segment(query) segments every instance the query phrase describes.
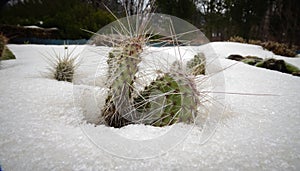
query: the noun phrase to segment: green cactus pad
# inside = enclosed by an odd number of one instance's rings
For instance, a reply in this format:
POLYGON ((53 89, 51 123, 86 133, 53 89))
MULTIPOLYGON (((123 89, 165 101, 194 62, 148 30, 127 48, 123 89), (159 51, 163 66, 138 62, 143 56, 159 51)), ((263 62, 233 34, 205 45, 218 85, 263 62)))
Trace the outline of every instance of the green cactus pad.
POLYGON ((109 66, 109 77, 108 81, 109 91, 109 95, 106 101, 106 106, 102 111, 102 115, 104 118, 107 125, 115 127, 121 127, 126 125, 132 122, 134 114, 134 110, 132 107, 132 98, 133 84, 135 79, 135 75, 138 70, 138 65, 141 60, 139 56, 142 51, 141 45, 133 41, 123 45, 121 47, 117 48, 110 53, 107 62, 109 66))
POLYGON ((198 100, 196 96, 197 92, 194 87, 194 83, 183 74, 165 74, 158 78, 146 87, 144 91, 140 93, 139 97, 134 99, 135 107, 139 113, 143 113, 144 118, 144 123, 155 126, 164 126, 171 125, 177 122, 181 122, 190 123, 194 121, 195 116, 197 112, 197 108, 198 100))

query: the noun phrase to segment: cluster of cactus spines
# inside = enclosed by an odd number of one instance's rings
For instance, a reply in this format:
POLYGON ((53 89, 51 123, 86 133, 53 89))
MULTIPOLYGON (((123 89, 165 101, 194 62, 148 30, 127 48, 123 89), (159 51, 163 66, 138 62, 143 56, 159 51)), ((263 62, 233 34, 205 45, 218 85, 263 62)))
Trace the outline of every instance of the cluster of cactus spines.
POLYGON ((205 69, 206 61, 205 57, 203 53, 198 53, 198 54, 194 56, 194 58, 187 62, 188 73, 189 73, 196 76, 197 75, 205 75, 205 69))
POLYGON ((69 47, 65 46, 64 51, 64 55, 62 56, 54 51, 54 55, 49 53, 47 54, 50 56, 44 56, 45 61, 48 63, 49 67, 47 68, 49 71, 48 77, 49 77, 58 81, 62 81, 73 82, 75 71, 79 66, 80 64, 78 60, 78 56, 74 56, 73 53, 75 50, 74 48, 69 54, 68 48, 69 47))
POLYGON ((145 116, 143 123, 155 126, 161 126, 159 127, 175 124, 173 123, 179 122, 190 123, 194 121, 195 116, 197 112, 197 107, 199 103, 198 95, 195 84, 187 75, 180 73, 165 73, 157 78, 156 80, 152 81, 150 85, 146 86, 144 91, 141 92, 139 97, 134 100, 137 111, 141 113, 145 116))
POLYGON ((59 58, 57 61, 54 71, 54 79, 58 80, 59 81, 63 81, 72 82, 75 70, 75 58, 65 57, 63 58, 59 58))
POLYGON ((109 94, 107 98, 105 107, 102 111, 102 115, 109 126, 117 127, 121 127, 133 122, 135 120, 134 116, 135 111, 132 105, 132 100, 133 84, 135 81, 135 75, 138 71, 138 65, 141 60, 140 55, 143 50, 142 47, 142 43, 137 39, 132 39, 120 45, 117 49, 110 53, 109 57, 107 61, 109 68, 108 80, 109 94))

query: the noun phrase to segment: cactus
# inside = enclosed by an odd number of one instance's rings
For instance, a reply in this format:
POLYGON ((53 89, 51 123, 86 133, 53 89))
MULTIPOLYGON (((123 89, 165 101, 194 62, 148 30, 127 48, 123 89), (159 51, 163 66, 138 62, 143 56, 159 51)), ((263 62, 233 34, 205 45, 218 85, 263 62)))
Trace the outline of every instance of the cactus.
POLYGON ((144 123, 155 126, 164 126, 171 125, 177 122, 181 122, 190 123, 194 121, 195 116, 197 112, 196 106, 200 103, 197 97, 198 94, 196 89, 193 80, 188 77, 184 74, 178 73, 165 73, 154 81, 152 81, 150 85, 146 87, 144 91, 140 93, 140 97, 134 98, 135 106, 138 112, 142 113, 147 117, 144 117, 144 123))
POLYGON ((51 55, 53 54, 48 54, 49 56, 44 55, 45 59, 44 57, 45 60, 48 64, 49 65, 47 69, 49 70, 49 77, 58 81, 63 81, 72 82, 74 77, 75 71, 79 66, 80 65, 80 61, 76 60, 78 59, 78 55, 73 55, 75 48, 69 53, 68 48, 66 45, 64 48, 64 55, 62 56, 54 51, 54 56, 51 55))
POLYGON ((65 81, 72 82, 74 74, 75 68, 75 63, 74 65, 75 58, 63 57, 65 58, 59 58, 56 65, 54 73, 54 78, 59 81, 65 81))
MULTIPOLYGON (((177 122, 182 122, 189 123, 193 122, 197 112, 197 107, 199 103, 198 94, 194 80, 187 74, 176 71, 176 69, 171 70, 160 75, 140 92, 136 92, 134 85, 136 81, 136 74, 139 70, 138 65, 141 61, 140 55, 143 51, 141 43, 138 39, 131 39, 115 48, 109 53, 107 63, 109 67, 108 72, 108 84, 109 91, 105 106, 102 110, 102 115, 107 125, 118 128, 129 124, 138 123, 156 126, 164 126, 171 125, 177 122)), ((203 59, 200 55, 194 57, 194 63, 189 64, 194 67, 199 67, 199 65, 203 65, 203 59)), ((177 64, 179 68, 181 65, 177 64)))
POLYGON ((111 52, 107 61, 109 68, 109 75, 108 83, 109 89, 109 94, 107 98, 105 107, 102 111, 102 115, 104 119, 109 126, 117 127, 121 127, 126 125, 130 123, 134 120, 133 116, 135 111, 132 107, 132 100, 133 84, 135 79, 135 75, 138 70, 138 64, 141 60, 139 55, 142 51, 142 46, 138 39, 133 39, 129 41, 120 45, 120 47, 111 52))
MULTIPOLYGON (((192 123, 197 113, 197 108, 200 103, 198 97, 198 93, 194 80, 189 73, 182 73, 183 66, 180 60, 174 63, 174 67, 170 66, 165 68, 173 68, 162 72, 150 83, 146 83, 147 86, 140 89, 139 85, 146 85, 138 82, 141 79, 139 71, 139 64, 142 60, 140 56, 143 51, 143 46, 149 39, 145 33, 153 31, 148 26, 142 25, 134 34, 130 34, 130 39, 127 32, 130 32, 132 28, 127 29, 126 27, 131 22, 126 20, 125 26, 120 22, 118 22, 121 28, 117 27, 113 29, 119 34, 120 39, 116 40, 112 39, 113 50, 108 55, 107 61, 108 67, 108 79, 107 83, 108 93, 104 106, 101 111, 103 119, 106 125, 118 128, 130 124, 138 123, 156 126, 166 126, 179 122, 192 123), (136 36, 138 35, 146 35, 144 36, 136 36), (142 34, 139 34, 141 30, 142 34)), ((191 73, 197 75, 205 72, 205 60, 203 54, 197 54, 191 64, 191 73)), ((164 42, 164 38, 157 41, 164 42)), ((170 35, 166 35, 169 41, 170 35)), ((137 25, 138 23, 133 24, 137 25)))
POLYGON ((195 54, 194 58, 187 62, 188 73, 189 73, 196 76, 197 75, 205 75, 205 68, 206 62, 205 57, 203 53, 200 53, 196 55, 195 54))

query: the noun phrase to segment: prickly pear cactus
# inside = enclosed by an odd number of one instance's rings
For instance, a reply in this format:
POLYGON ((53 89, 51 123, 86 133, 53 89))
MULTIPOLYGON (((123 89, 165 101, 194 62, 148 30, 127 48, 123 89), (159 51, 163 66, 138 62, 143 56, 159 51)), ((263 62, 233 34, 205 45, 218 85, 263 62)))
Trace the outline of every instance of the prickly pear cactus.
POLYGON ((135 98, 135 106, 138 112, 143 113, 144 118, 143 119, 145 124, 149 124, 155 126, 164 126, 171 125, 177 122, 181 122, 190 123, 194 121, 195 116, 197 112, 197 106, 199 103, 197 96, 198 95, 195 84, 192 79, 188 78, 186 75, 179 73, 166 73, 156 79, 157 80, 152 81, 150 85, 146 87, 144 91, 140 93, 139 97, 135 98))
POLYGON ((187 62, 187 66, 188 70, 189 73, 196 76, 197 75, 205 75, 205 68, 206 62, 205 57, 203 53, 200 53, 196 55, 195 54, 194 58, 187 62))
POLYGON ((136 75, 139 69, 138 65, 141 61, 140 55, 143 51, 140 41, 132 40, 122 44, 109 53, 109 56, 107 62, 109 67, 108 74, 108 80, 109 94, 106 100, 106 104, 102 112, 105 122, 109 126, 116 127, 118 128, 130 124, 137 123, 158 126, 164 126, 171 125, 177 122, 181 122, 190 123, 194 121, 197 113, 197 107, 199 103, 198 94, 194 80, 188 75, 174 70, 164 73, 160 73, 160 75, 140 92, 135 91, 134 83, 136 82, 136 75))
POLYGON ((113 51, 109 55, 107 62, 109 66, 109 79, 108 77, 109 95, 106 101, 106 106, 102 111, 102 115, 107 125, 115 127, 121 127, 126 125, 132 123, 135 110, 133 109, 132 102, 132 98, 133 84, 135 79, 135 75, 138 70, 138 65, 141 61, 140 56, 141 51, 142 53, 142 47, 140 43, 136 41, 129 41, 113 51))

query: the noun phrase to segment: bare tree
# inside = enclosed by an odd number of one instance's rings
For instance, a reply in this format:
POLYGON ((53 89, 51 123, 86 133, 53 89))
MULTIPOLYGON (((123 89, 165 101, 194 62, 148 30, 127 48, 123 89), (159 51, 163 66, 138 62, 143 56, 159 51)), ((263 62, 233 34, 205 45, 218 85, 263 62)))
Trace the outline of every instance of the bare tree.
POLYGON ((155 0, 123 0, 119 1, 121 2, 125 9, 128 15, 141 14, 147 13, 149 12, 153 12, 155 9, 155 0))

